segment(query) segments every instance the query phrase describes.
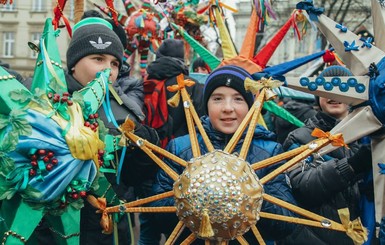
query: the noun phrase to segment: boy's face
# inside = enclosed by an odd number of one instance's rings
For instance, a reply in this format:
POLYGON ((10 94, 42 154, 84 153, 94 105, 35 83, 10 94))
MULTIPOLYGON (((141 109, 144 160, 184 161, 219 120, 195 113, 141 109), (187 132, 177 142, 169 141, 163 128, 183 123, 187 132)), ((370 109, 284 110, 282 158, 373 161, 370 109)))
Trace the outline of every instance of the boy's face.
POLYGON ((214 128, 219 131, 226 134, 233 134, 238 128, 244 118, 248 112, 249 108, 243 96, 239 92, 232 88, 224 86, 222 86, 215 89, 211 95, 208 101, 207 108, 208 106, 208 113, 211 122, 214 128))
POLYGON ((117 58, 111 55, 107 54, 94 54, 83 57, 79 60, 73 68, 72 73, 73 77, 81 84, 85 86, 96 77, 97 72, 99 72, 107 68, 111 68, 111 71, 109 79, 111 82, 115 82, 117 78, 119 70, 119 62, 117 58))
POLYGON ((337 119, 343 119, 344 117, 348 115, 348 106, 347 104, 341 103, 331 99, 320 97, 319 100, 320 106, 323 112, 337 119))

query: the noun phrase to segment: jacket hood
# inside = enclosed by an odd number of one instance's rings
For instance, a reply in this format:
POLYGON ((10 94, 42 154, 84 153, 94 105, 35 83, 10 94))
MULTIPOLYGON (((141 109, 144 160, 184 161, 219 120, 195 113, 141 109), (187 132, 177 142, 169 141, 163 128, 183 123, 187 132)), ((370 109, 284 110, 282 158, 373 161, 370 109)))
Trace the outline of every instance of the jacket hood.
POLYGON ((181 73, 185 75, 189 74, 188 68, 184 63, 184 62, 178 59, 170 57, 160 57, 148 65, 147 69, 148 75, 149 78, 160 79, 158 80, 166 79, 177 76, 181 73))

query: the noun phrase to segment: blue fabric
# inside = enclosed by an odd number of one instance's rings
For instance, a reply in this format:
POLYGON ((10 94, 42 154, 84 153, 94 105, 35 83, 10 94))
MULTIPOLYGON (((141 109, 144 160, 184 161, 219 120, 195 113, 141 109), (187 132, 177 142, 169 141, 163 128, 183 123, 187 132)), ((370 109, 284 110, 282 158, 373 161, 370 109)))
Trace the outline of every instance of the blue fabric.
POLYGON ((279 75, 283 75, 290 71, 291 71, 303 65, 324 55, 327 52, 324 50, 319 52, 309 55, 290 61, 279 64, 274 66, 268 67, 263 70, 263 72, 276 76, 279 75))
MULTIPOLYGON (((361 197, 360 202, 360 207, 361 213, 360 215, 363 226, 367 228, 368 230, 368 240, 362 245, 370 245, 375 234, 375 208, 373 200, 371 202, 364 193, 361 197)), ((373 185, 373 175, 372 171, 369 171, 366 175, 364 179, 364 183, 360 183, 360 184, 365 186, 369 185, 373 185)))
POLYGON ((62 195, 72 180, 87 180, 87 189, 91 184, 96 176, 97 170, 95 165, 92 160, 83 161, 75 158, 72 156, 65 139, 62 136, 62 130, 56 122, 42 114, 33 110, 29 110, 26 118, 32 127, 32 135, 28 136, 20 136, 16 150, 10 153, 10 157, 15 160, 15 168, 18 169, 27 168, 31 166, 29 152, 32 148, 39 149, 43 149, 54 152, 54 157, 58 159, 59 163, 40 180, 35 177, 29 181, 29 185, 41 192, 42 196, 36 200, 28 200, 31 201, 46 202, 54 200, 62 195))
POLYGON ((377 65, 378 70, 380 75, 372 77, 369 84, 369 98, 371 106, 376 117, 380 120, 382 124, 385 124, 385 113, 383 109, 383 105, 385 104, 385 58, 383 58, 377 65))

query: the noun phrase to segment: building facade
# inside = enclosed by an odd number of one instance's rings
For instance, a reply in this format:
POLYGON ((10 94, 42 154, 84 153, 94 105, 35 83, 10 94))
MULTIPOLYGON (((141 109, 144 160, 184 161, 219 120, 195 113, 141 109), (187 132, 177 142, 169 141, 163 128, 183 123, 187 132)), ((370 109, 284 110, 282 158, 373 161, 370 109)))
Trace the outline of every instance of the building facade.
MULTIPOLYGON (((28 46, 28 42, 33 42, 37 43, 41 36, 46 18, 53 18, 53 10, 57 3, 57 0, 13 0, 13 4, 0 5, 0 59, 1 63, 9 64, 10 68, 15 70, 20 73, 23 77, 29 77, 33 75, 35 64, 37 54, 28 46)), ((66 64, 66 52, 70 38, 69 34, 63 24, 59 30, 60 34, 57 39, 58 44, 63 65, 66 64)), ((64 9, 64 13, 73 27, 74 7, 74 0, 68 0, 64 9)), ((95 9, 93 2, 99 3, 101 5, 105 5, 104 0, 94 1, 86 0, 84 5, 85 10, 90 9, 95 9)), ((116 0, 115 5, 117 8, 123 10, 124 8, 121 0, 116 0)))

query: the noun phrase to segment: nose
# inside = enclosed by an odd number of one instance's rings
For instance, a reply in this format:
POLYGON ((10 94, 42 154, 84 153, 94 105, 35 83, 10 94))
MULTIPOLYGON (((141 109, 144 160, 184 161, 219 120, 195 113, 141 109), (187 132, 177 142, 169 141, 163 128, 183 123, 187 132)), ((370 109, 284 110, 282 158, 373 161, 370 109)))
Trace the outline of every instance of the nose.
POLYGON ((232 102, 232 100, 228 99, 227 98, 224 102, 224 105, 222 109, 225 112, 230 112, 234 111, 234 106, 232 102))

